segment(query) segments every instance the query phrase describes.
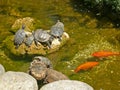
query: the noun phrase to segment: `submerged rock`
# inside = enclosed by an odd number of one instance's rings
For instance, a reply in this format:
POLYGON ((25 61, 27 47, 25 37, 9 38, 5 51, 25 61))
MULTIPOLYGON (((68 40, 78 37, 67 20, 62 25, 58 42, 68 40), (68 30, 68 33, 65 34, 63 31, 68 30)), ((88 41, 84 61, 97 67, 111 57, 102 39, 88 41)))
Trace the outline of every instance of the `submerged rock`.
POLYGON ((31 62, 29 70, 29 74, 33 76, 36 80, 42 80, 44 84, 45 83, 48 83, 59 80, 64 80, 69 79, 69 78, 60 72, 57 71, 52 69, 52 65, 49 59, 45 57, 41 56, 37 56, 35 57, 34 58, 32 62, 31 62))
POLYGON ((5 73, 0 77, 0 90, 38 90, 37 81, 31 76, 27 74, 22 72, 17 72, 9 71, 5 73))
POLYGON ((89 85, 86 83, 80 81, 72 80, 58 80, 60 81, 56 81, 45 85, 39 90, 93 90, 93 88, 89 85))
POLYGON ((4 69, 3 65, 0 64, 0 75, 4 74, 5 73, 5 69, 4 69))
POLYGON ((44 79, 44 83, 49 83, 60 80, 68 80, 69 78, 65 75, 62 73, 52 69, 47 68, 49 69, 46 69, 46 78, 44 79))

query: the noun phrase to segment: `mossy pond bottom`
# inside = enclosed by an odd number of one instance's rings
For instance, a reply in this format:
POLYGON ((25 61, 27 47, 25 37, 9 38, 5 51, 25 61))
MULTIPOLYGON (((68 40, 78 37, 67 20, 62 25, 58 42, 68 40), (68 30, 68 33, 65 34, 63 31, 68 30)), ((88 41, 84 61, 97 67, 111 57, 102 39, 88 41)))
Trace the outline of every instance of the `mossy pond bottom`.
POLYGON ((109 51, 120 52, 120 30, 113 27, 114 26, 109 20, 102 18, 103 20, 100 21, 93 17, 91 13, 89 12, 78 12, 77 8, 74 8, 75 4, 70 0, 38 0, 28 0, 24 1, 24 0, 19 1, 13 0, 1 0, 0 3, 0 35, 0 63, 5 67, 6 71, 10 70, 15 71, 21 71, 26 72, 28 69, 30 63, 35 55, 23 55, 17 56, 13 54, 8 51, 7 47, 4 46, 4 40, 10 35, 14 35, 14 34, 11 29, 11 27, 16 19, 27 17, 32 17, 38 22, 35 24, 35 28, 42 28, 46 30, 50 29, 51 26, 59 19, 64 23, 65 27, 65 31, 69 34, 70 38, 68 42, 62 47, 57 51, 53 53, 44 56, 49 58, 53 64, 54 69, 58 70, 66 75, 71 79, 77 80, 85 82, 89 84, 96 90, 120 90, 120 60, 120 56, 111 56, 106 58, 102 60, 96 59, 91 56, 92 53, 96 51, 105 50, 109 51), (97 60, 100 64, 94 68, 91 69, 86 71, 81 71, 78 73, 74 73, 73 70, 79 65, 85 62, 90 61, 95 61, 97 60))

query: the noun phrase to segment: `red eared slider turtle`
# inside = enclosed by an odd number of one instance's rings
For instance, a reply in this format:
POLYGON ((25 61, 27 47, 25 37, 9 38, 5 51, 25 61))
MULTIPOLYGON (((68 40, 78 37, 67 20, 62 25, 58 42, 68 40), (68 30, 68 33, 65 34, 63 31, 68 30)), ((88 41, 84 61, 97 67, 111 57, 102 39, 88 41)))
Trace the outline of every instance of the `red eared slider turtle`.
POLYGON ((16 47, 15 46, 16 49, 23 43, 26 36, 26 34, 24 30, 25 29, 25 25, 22 25, 22 28, 18 30, 15 34, 14 39, 14 44, 16 47))
POLYGON ((32 33, 31 35, 26 38, 25 42, 24 42, 26 46, 30 47, 30 46, 34 40, 34 37, 32 33))
POLYGON ((52 26, 50 30, 50 34, 54 37, 59 39, 61 42, 61 38, 63 34, 64 30, 64 24, 58 20, 58 22, 54 25, 52 26))
POLYGON ((37 29, 34 33, 34 40, 37 47, 39 42, 40 43, 43 45, 47 45, 50 49, 51 47, 51 41, 52 43, 51 39, 51 35, 48 34, 47 31, 45 31, 41 29, 37 29))

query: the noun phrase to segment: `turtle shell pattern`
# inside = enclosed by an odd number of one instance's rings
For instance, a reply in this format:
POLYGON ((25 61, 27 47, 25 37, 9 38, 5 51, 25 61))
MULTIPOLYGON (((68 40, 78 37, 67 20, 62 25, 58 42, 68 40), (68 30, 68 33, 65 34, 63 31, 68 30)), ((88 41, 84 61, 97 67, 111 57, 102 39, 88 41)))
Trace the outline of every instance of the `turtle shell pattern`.
POLYGON ((54 24, 51 28, 50 34, 56 37, 58 37, 62 36, 62 35, 64 31, 64 24, 58 20, 58 21, 55 25, 54 24))
POLYGON ((35 41, 42 42, 47 42, 50 38, 51 36, 46 32, 48 31, 44 31, 41 29, 37 29, 34 33, 34 37, 35 41))
POLYGON ((22 44, 26 36, 26 34, 24 30, 22 29, 18 30, 15 34, 14 41, 14 45, 18 45, 22 44))

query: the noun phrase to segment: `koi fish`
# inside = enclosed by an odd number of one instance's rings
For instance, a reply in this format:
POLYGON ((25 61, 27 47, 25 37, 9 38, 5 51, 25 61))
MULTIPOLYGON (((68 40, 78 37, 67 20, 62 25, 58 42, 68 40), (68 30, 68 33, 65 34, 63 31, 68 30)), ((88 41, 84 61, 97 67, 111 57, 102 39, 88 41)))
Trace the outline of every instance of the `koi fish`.
POLYGON ((80 65, 73 71, 77 73, 78 72, 81 70, 86 70, 90 69, 99 64, 99 62, 87 62, 85 63, 80 65))
POLYGON ((114 52, 104 51, 100 51, 98 52, 94 52, 92 55, 92 56, 100 58, 101 57, 106 57, 116 55, 120 55, 120 53, 118 52, 114 52))

